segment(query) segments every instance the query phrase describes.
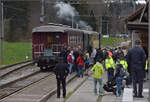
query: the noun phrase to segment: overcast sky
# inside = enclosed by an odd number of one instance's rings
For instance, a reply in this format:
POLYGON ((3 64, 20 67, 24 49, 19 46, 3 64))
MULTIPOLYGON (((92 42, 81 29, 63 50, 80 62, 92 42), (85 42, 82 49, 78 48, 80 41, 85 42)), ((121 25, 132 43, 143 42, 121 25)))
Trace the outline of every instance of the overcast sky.
POLYGON ((144 0, 138 0, 137 3, 146 3, 146 1, 144 0))

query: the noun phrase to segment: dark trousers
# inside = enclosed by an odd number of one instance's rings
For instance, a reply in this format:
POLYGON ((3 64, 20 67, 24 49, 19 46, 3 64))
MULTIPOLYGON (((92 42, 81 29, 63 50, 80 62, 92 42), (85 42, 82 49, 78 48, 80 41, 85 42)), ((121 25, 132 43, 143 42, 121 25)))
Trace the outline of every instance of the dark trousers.
POLYGON ((107 72, 108 77, 108 81, 111 81, 114 76, 114 69, 113 68, 109 68, 107 72))
POLYGON ((144 71, 139 69, 138 69, 134 71, 132 71, 132 76, 133 82, 134 94, 136 95, 140 95, 138 96, 142 95, 143 89, 143 83, 144 75, 144 71), (138 94, 137 91, 137 83, 138 85, 138 94))
POLYGON ((60 91, 60 87, 62 83, 63 93, 63 97, 67 96, 66 95, 66 79, 65 78, 63 79, 57 79, 57 97, 60 97, 61 92, 60 91))

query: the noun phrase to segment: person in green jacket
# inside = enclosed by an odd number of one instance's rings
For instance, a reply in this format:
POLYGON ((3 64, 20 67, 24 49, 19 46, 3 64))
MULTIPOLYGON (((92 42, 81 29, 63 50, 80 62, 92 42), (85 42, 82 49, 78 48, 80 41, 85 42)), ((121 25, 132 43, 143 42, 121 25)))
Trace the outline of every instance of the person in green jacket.
POLYGON ((94 82, 94 93, 97 94, 97 82, 99 82, 99 95, 101 95, 102 97, 103 93, 103 89, 102 80, 102 76, 104 73, 104 69, 102 63, 101 65, 102 61, 103 60, 98 60, 98 62, 96 62, 96 64, 92 67, 91 71, 93 72, 94 82))
POLYGON ((120 58, 119 56, 118 62, 122 65, 125 70, 127 70, 128 65, 123 52, 119 53, 120 54, 120 58))
POLYGON ((149 70, 149 59, 147 57, 146 61, 145 70, 146 74, 145 72, 146 76, 145 74, 146 80, 149 80, 148 76, 149 70))
POLYGON ((111 81, 113 79, 114 75, 114 71, 116 66, 114 61, 111 56, 108 55, 108 53, 105 55, 107 56, 105 60, 105 67, 107 71, 108 81, 111 81))

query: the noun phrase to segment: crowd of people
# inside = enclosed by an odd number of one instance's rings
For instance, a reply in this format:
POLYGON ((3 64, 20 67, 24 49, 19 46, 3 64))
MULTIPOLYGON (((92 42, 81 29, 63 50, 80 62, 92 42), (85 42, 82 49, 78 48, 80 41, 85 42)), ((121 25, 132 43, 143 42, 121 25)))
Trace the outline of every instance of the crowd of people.
POLYGON ((64 81, 62 81, 64 93, 63 95, 64 97, 66 96, 65 81, 64 79, 67 77, 68 73, 70 74, 73 72, 77 72, 78 77, 83 77, 84 75, 88 75, 89 71, 93 73, 94 81, 94 93, 97 94, 97 83, 98 81, 100 86, 99 89, 99 95, 103 95, 103 85, 102 83, 104 71, 108 72, 107 73, 107 82, 112 81, 115 77, 115 81, 117 86, 116 91, 116 95, 121 97, 122 93, 122 81, 126 79, 126 87, 130 87, 128 86, 133 82, 134 93, 134 97, 137 97, 142 98, 143 82, 146 70, 148 73, 148 59, 146 62, 146 55, 144 51, 140 46, 139 48, 140 43, 139 40, 135 42, 136 46, 128 51, 128 52, 120 47, 116 48, 102 48, 96 49, 91 46, 89 46, 84 52, 81 48, 81 46, 76 47, 75 49, 71 49, 69 46, 60 53, 60 57, 62 57, 64 62, 63 61, 64 65, 58 63, 55 69, 67 66, 68 65, 69 67, 63 72, 64 77, 61 76, 57 73, 57 70, 55 70, 56 76, 60 76, 59 77, 55 77, 58 79, 57 90, 58 88, 57 95, 58 99, 60 96, 60 84, 59 80, 64 80, 64 81), (137 93, 137 88, 136 86, 137 82, 139 85, 138 91, 137 93), (139 72, 143 72, 144 73, 139 73, 139 72))

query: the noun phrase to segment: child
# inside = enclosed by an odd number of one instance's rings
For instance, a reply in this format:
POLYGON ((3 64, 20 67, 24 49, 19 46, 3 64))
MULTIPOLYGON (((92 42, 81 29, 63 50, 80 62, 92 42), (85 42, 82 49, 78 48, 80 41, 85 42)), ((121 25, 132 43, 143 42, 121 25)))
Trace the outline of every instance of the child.
POLYGON ((94 72, 94 76, 93 74, 94 78, 94 93, 97 94, 97 83, 98 81, 100 86, 99 87, 99 95, 102 96, 103 96, 103 92, 102 79, 102 74, 104 74, 104 69, 102 63, 101 65, 102 61, 103 60, 98 60, 98 62, 96 62, 96 64, 92 67, 91 71, 94 72))
POLYGON ((89 65, 89 53, 87 52, 85 56, 85 75, 89 76, 88 75, 88 71, 89 65))
POLYGON ((115 74, 117 86, 117 90, 115 91, 117 91, 117 95, 120 96, 122 95, 122 83, 123 77, 124 77, 126 72, 122 65, 123 64, 118 64, 116 70, 116 74, 115 74))

